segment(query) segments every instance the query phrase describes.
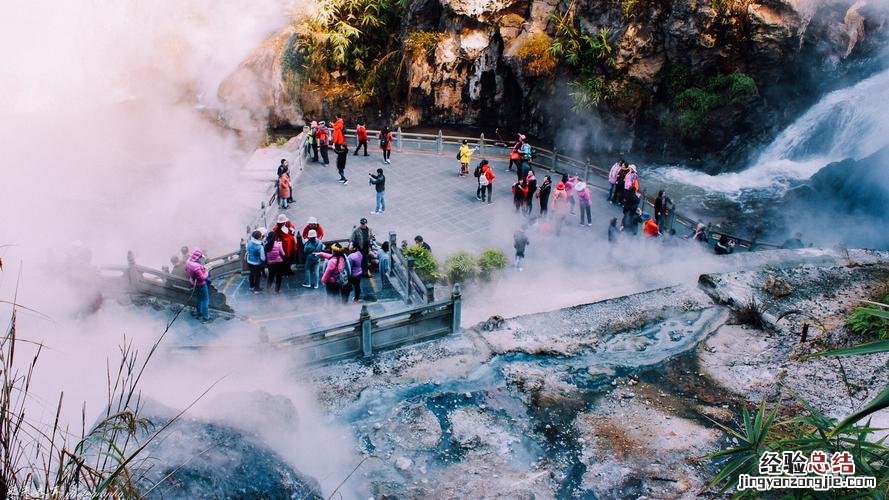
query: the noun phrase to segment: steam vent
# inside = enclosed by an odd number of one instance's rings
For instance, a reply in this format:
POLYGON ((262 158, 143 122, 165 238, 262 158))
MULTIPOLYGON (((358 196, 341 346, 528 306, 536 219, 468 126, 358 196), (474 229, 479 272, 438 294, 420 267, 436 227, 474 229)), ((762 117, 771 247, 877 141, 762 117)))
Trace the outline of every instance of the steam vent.
POLYGON ((11 0, 0 4, 0 312, 0 499, 509 499, 889 498, 889 107, 889 2, 882 0, 174 0, 130 2, 11 0))

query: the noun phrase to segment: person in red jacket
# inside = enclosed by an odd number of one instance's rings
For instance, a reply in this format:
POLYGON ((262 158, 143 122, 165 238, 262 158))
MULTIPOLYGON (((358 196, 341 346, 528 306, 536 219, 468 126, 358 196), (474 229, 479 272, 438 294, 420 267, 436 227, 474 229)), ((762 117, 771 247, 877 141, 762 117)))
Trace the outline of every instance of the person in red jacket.
POLYGON ((363 118, 358 124, 356 128, 356 135, 358 144, 355 151, 354 151, 353 155, 358 155, 359 150, 363 147, 364 151, 364 156, 369 156, 368 151, 367 153, 368 139, 367 130, 363 118))
POLYGON ((654 219, 650 218, 650 215, 646 213, 647 214, 643 214, 642 219, 645 221, 643 225, 643 235, 647 238, 652 238, 660 236, 660 231, 658 226, 654 219))
POLYGON ((296 228, 284 213, 278 215, 277 222, 271 232, 281 241, 285 259, 289 270, 289 265, 293 260, 297 258, 298 248, 298 243, 296 238, 297 234, 296 228))
POLYGON ((333 143, 335 147, 341 147, 345 146, 344 127, 344 119, 338 115, 333 126, 333 143))
POLYGON ((512 187, 514 199, 514 204, 516 212, 518 212, 523 209, 527 195, 527 188, 525 180, 515 182, 512 187))
POLYGON ((318 123, 317 136, 322 161, 325 166, 329 164, 328 150, 329 142, 329 133, 325 121, 321 121, 318 123))
POLYGON ((302 230, 302 236, 305 241, 309 238, 309 231, 314 230, 316 231, 316 236, 319 241, 323 241, 324 235, 324 230, 322 225, 320 225, 315 217, 309 217, 306 224, 302 230))
POLYGON ((393 138, 393 135, 388 126, 384 126, 380 133, 379 132, 380 148, 383 153, 383 162, 386 164, 391 164, 390 157, 391 159, 391 154, 393 138))
POLYGON ((478 179, 479 185, 477 193, 477 198, 483 202, 487 201, 488 204, 492 203, 492 183, 496 176, 495 175, 487 160, 482 160, 480 163, 481 171, 478 179))

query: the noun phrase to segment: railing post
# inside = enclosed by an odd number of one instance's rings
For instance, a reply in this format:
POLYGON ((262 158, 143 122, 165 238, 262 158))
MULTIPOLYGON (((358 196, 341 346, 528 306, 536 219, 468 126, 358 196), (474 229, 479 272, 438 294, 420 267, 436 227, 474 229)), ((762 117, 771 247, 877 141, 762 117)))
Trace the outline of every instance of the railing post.
POLYGON ((389 254, 390 262, 388 270, 388 277, 392 277, 394 273, 394 261, 393 257, 396 246, 396 242, 397 240, 395 232, 390 231, 388 239, 389 247, 389 254))
POLYGON ((451 327, 452 333, 457 333, 460 331, 461 315, 461 288, 459 283, 455 283, 451 296, 452 306, 452 316, 451 327))
POLYGON ((430 304, 434 302, 435 301, 434 294, 434 284, 432 283, 427 283, 425 284, 426 288, 426 302, 430 304))
POLYGON ((265 201, 261 201, 261 211, 263 222, 263 227, 268 228, 267 217, 267 207, 265 201))
POLYGON ((247 253, 245 240, 243 238, 240 240, 239 257, 241 264, 241 271, 245 272, 249 271, 249 267, 247 261, 247 253))
POLYGON ((403 151, 402 140, 402 130, 400 126, 397 128, 396 137, 396 149, 399 153, 403 151))
POLYGON ((134 280, 136 274, 135 265, 136 265, 135 260, 134 253, 128 250, 127 255, 127 261, 128 267, 127 278, 130 285, 131 292, 136 290, 134 280))
POLYGON ((673 229, 675 218, 676 209, 676 205, 674 204, 673 203, 670 213, 669 225, 669 229, 673 229))
POLYGON ((368 357, 373 354, 372 343, 372 331, 371 318, 366 304, 362 306, 360 314, 361 330, 361 337, 363 356, 368 357))
POLYGON ((436 140, 437 153, 442 155, 443 149, 443 135, 442 130, 439 130, 438 133, 436 140))
POLYGON ((552 153, 552 159, 551 168, 553 172, 557 172, 558 166, 558 160, 557 156, 558 156, 557 148, 554 147, 552 153))
POLYGON ((407 264, 406 277, 405 289, 406 299, 406 303, 410 305, 412 302, 411 296, 412 294, 412 274, 414 273, 415 263, 415 257, 407 257, 406 260, 407 264))
POLYGON ((481 133, 480 136, 478 143, 478 149, 480 153, 480 155, 483 159, 485 156, 485 138, 484 133, 481 133))

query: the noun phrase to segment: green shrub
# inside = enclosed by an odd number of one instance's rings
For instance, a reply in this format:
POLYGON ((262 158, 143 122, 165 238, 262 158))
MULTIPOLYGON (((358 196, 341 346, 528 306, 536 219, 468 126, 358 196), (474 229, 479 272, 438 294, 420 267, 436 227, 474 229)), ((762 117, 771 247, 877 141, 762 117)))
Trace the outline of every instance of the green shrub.
POLYGON ((606 101, 613 98, 615 93, 613 85, 600 76, 594 76, 583 78, 577 81, 569 83, 569 94, 573 100, 573 109, 576 111, 593 109, 598 106, 600 102, 606 101))
POLYGON ((278 148, 282 147, 288 142, 288 138, 283 136, 280 136, 275 139, 275 144, 278 148))
POLYGON ((452 284, 457 283, 464 283, 475 278, 479 272, 479 266, 478 261, 471 253, 464 251, 453 253, 446 261, 446 273, 448 281, 452 284))
POLYGON ((412 257, 415 259, 415 271, 422 280, 428 283, 437 280, 438 263, 430 251, 421 247, 411 246, 403 251, 405 258, 412 257))
MULTIPOLYGON (((848 316, 846 324, 850 329, 859 334, 866 335, 872 335, 884 340, 889 340, 889 320, 879 316, 882 310, 875 307, 856 307, 852 313, 848 316)), ((883 303, 889 303, 889 294, 883 298, 883 303)))
POLYGON ((403 45, 406 50, 422 53, 431 53, 443 38, 445 36, 441 33, 429 31, 415 31, 408 34, 404 39, 403 45))
POLYGON ((508 260, 504 252, 499 249, 494 248, 490 248, 483 251, 479 257, 478 262, 481 278, 485 280, 489 280, 492 278, 494 271, 504 269, 508 264, 508 260))

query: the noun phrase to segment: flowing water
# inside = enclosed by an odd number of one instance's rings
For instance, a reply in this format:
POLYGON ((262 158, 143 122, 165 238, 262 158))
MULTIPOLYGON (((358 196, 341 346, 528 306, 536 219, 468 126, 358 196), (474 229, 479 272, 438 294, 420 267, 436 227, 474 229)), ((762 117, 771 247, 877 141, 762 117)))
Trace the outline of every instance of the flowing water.
MULTIPOLYGON (((694 348, 722 315, 716 307, 702 311, 689 312, 650 324, 638 330, 611 334, 595 347, 574 356, 537 355, 514 353, 495 356, 464 378, 455 378, 440 374, 432 374, 443 378, 395 388, 366 389, 357 400, 344 409, 342 416, 356 431, 358 440, 368 453, 387 457, 404 453, 416 464, 423 464, 434 475, 463 460, 474 447, 457 435, 466 433, 466 423, 456 421, 468 412, 486 424, 479 427, 483 442, 499 450, 498 454, 515 470, 532 470, 542 461, 556 464, 561 472, 559 497, 589 496, 582 486, 586 466, 582 458, 583 444, 573 423, 578 413, 592 410, 597 400, 610 391, 613 380, 631 375, 649 379, 669 391, 667 379, 656 375, 694 348), (563 402, 544 404, 535 402, 535 397, 522 388, 522 376, 515 373, 552 376, 573 389, 563 402), (409 415, 416 415, 416 411, 433 413, 441 430, 441 436, 406 453, 402 437, 411 426, 409 415)), ((384 472, 377 480, 397 480, 384 472)))

